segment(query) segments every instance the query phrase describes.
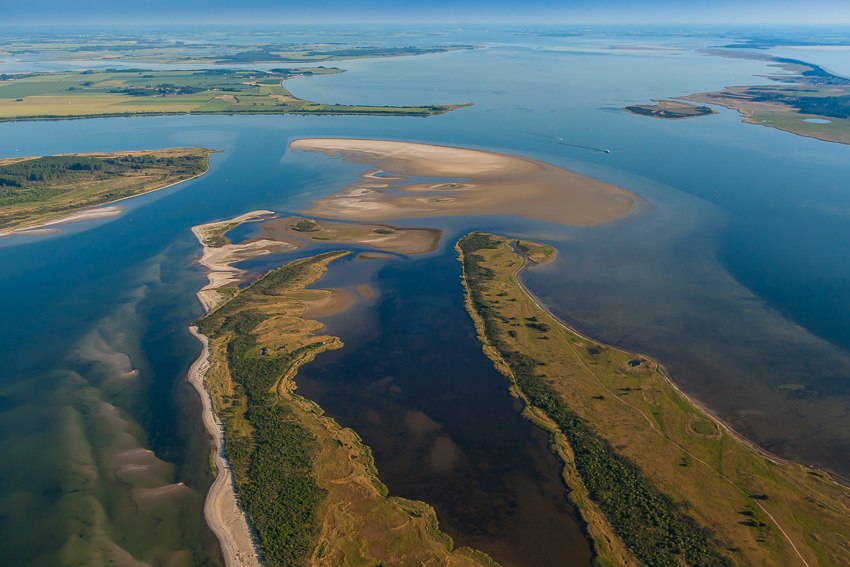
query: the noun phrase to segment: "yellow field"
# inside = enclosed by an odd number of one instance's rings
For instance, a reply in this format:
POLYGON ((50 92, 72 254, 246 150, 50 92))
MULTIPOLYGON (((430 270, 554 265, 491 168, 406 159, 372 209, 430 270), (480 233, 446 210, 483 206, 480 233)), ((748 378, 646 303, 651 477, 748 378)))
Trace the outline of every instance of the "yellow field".
POLYGON ((178 97, 170 97, 167 104, 146 104, 138 97, 116 94, 92 94, 81 96, 29 96, 18 102, 14 99, 0 99, 0 118, 49 116, 54 117, 68 117, 110 114, 177 112, 191 112, 203 103, 196 98, 181 102, 178 97))

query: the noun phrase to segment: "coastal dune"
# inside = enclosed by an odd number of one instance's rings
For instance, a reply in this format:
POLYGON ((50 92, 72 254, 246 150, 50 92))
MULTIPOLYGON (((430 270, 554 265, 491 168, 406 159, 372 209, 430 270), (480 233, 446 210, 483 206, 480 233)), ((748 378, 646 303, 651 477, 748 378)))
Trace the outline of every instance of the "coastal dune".
POLYGON ((295 139, 289 149, 324 153, 329 156, 341 156, 348 161, 371 165, 374 169, 363 174, 358 182, 339 193, 316 201, 307 214, 324 218, 370 220, 434 216, 498 215, 511 214, 534 220, 579 226, 592 226, 617 220, 632 211, 638 200, 636 196, 619 187, 540 161, 493 152, 446 146, 395 141, 337 138, 295 139), (423 182, 420 178, 434 178, 433 182, 423 182))

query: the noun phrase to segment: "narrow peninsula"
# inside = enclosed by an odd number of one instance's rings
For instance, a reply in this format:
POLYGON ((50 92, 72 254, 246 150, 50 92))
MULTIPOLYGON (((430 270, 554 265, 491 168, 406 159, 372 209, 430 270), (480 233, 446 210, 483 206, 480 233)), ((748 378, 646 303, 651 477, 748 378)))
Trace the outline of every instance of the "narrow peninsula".
MULTIPOLYGON (((214 459, 218 476, 207 501, 206 518, 221 542, 227 564, 239 566, 342 565, 408 565, 495 566, 486 554, 466 548, 454 548, 452 540, 439 530, 434 510, 425 503, 390 496, 380 481, 370 451, 357 434, 324 415, 320 407, 295 393, 297 370, 323 352, 343 346, 339 338, 322 333, 322 324, 308 317, 308 308, 327 299, 334 291, 313 288, 331 263, 349 253, 340 249, 296 260, 271 270, 241 290, 230 279, 212 279, 208 291, 230 288, 214 302, 204 301, 213 310, 197 322, 204 351, 189 376, 205 401, 205 423, 218 442, 214 459)), ((268 212, 261 211, 195 229, 206 249, 243 246, 228 243, 226 232, 244 222, 262 222, 268 212)), ((268 252, 269 240, 257 247, 230 248, 230 261, 268 252)))
POLYGON ((95 208, 167 187, 201 175, 207 171, 209 156, 213 151, 203 148, 173 148, 162 150, 62 155, 38 157, 0 159, 0 237, 16 231, 55 224, 62 222, 115 215, 121 210, 117 208, 95 208))
MULTIPOLYGON (((491 557, 468 548, 455 548, 428 504, 390 496, 378 475, 370 449, 354 431, 340 426, 315 403, 296 393, 298 370, 321 354, 344 346, 315 319, 347 308, 346 290, 317 288, 331 264, 349 272, 334 272, 335 283, 356 272, 357 263, 346 261, 354 247, 389 259, 436 251, 445 235, 438 229, 394 226, 390 219, 483 214, 511 214, 544 221, 588 227, 621 218, 635 208, 638 199, 623 189, 538 161, 479 150, 379 140, 313 139, 293 141, 291 149, 320 152, 370 166, 354 185, 316 201, 310 209, 288 217, 262 210, 195 227, 210 281, 198 294, 208 313, 197 322, 196 335, 206 346, 190 377, 205 403, 205 422, 216 443, 213 461, 218 475, 206 504, 207 521, 221 542, 229 565, 378 565, 495 565, 491 557), (265 256, 265 274, 257 277, 236 264, 265 256), (230 241, 231 230, 245 223, 257 223, 239 243, 230 241)), ((783 461, 750 444, 677 388, 656 361, 586 338, 550 314, 520 282, 523 270, 558 260, 554 247, 475 231, 457 242, 467 307, 486 355, 509 380, 510 392, 525 404, 523 415, 551 434, 553 452, 563 461, 564 494, 582 517, 598 565, 767 566, 841 564, 850 534, 850 491, 821 470, 783 461)))
POLYGON ((555 251, 547 246, 476 231, 457 244, 468 306, 486 355, 510 381, 511 392, 525 404, 524 415, 551 433, 553 449, 562 460, 568 495, 584 519, 601 565, 672 565, 715 566, 740 565, 839 565, 845 561, 850 530, 850 491, 822 471, 772 458, 740 438, 675 387, 655 361, 586 338, 551 315, 519 281, 523 269, 551 261, 555 251))
POLYGON ((750 86, 730 86, 720 91, 694 94, 683 98, 691 101, 719 105, 738 111, 745 122, 774 128, 803 136, 831 142, 850 144, 850 79, 833 73, 820 66, 803 61, 747 51, 737 51, 729 49, 711 49, 707 53, 724 57, 750 59, 769 62, 770 66, 782 70, 767 77, 777 84, 750 86))

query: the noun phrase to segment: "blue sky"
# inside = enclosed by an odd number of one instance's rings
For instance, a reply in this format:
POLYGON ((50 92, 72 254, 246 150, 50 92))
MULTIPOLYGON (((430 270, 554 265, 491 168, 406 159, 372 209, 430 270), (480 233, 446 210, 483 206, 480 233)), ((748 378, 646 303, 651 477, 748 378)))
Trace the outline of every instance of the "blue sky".
POLYGON ((600 22, 623 23, 719 23, 850 24, 850 0, 518 0, 202 0, 0 0, 0 33, 3 23, 169 23, 331 23, 430 22, 587 23, 600 22))

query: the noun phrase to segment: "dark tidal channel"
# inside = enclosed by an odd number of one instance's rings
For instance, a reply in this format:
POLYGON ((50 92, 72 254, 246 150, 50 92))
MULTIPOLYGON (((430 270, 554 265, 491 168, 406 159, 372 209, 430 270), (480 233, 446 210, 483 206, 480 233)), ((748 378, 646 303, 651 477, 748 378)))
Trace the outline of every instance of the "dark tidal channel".
MULTIPOLYGON (((436 509, 441 528, 459 545, 483 550, 505 566, 590 565, 591 551, 575 512, 569 503, 560 476, 561 464, 548 448, 548 435, 520 415, 521 405, 508 394, 508 382, 482 353, 471 321, 464 308, 458 263, 451 248, 441 255, 420 260, 390 260, 377 276, 378 302, 370 316, 356 310, 327 320, 328 331, 341 337, 347 347, 324 355, 301 370, 297 380, 299 393, 319 403, 338 422, 355 430, 372 449, 380 477, 393 495, 426 501, 436 509)), ((362 260, 334 265, 320 286, 338 278, 362 260)))

